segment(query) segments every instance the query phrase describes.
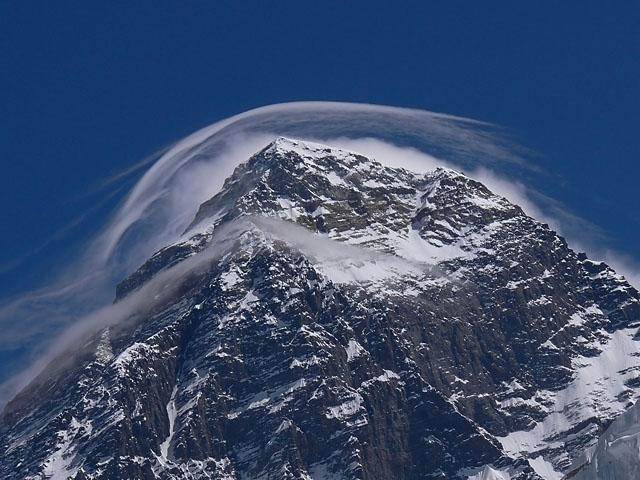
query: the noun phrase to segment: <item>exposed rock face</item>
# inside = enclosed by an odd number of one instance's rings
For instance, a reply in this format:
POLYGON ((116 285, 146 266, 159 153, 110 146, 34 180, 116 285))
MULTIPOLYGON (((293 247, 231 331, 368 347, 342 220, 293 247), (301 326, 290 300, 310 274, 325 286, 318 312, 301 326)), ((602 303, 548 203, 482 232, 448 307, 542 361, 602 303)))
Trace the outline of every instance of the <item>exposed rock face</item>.
POLYGON ((69 363, 47 373, 8 405, 0 429, 0 477, 5 478, 118 479, 122 478, 307 479, 523 479, 559 478, 586 447, 594 446, 601 431, 637 397, 640 384, 640 343, 634 339, 640 320, 640 294, 610 268, 573 252, 561 237, 479 183, 447 168, 422 175, 384 166, 361 155, 281 138, 237 168, 218 194, 203 204, 183 240, 162 249, 117 288, 117 301, 123 304, 157 292, 153 304, 137 310, 130 321, 100 332, 69 363))

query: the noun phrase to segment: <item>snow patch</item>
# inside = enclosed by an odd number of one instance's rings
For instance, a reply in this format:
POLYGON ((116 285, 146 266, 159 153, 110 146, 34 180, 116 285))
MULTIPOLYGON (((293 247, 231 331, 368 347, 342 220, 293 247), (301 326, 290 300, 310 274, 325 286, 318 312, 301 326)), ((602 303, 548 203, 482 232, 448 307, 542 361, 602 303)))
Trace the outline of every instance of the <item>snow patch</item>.
POLYGON ((430 264, 437 264, 439 262, 461 257, 471 257, 468 253, 464 251, 457 245, 448 245, 436 246, 421 237, 419 231, 409 226, 407 235, 396 239, 396 245, 395 250, 399 256, 411 261, 430 264))
POLYGON ((110 336, 110 332, 108 327, 100 336, 96 349, 95 354, 96 361, 102 365, 106 365, 112 360, 114 356, 111 345, 110 336))
POLYGON ((338 175, 333 171, 331 171, 324 175, 328 179, 331 184, 335 186, 348 187, 348 184, 338 175))
POLYGON ((366 353, 367 351, 354 339, 350 339, 345 350, 347 354, 347 361, 349 362, 358 357, 366 353))
POLYGON ((345 402, 337 406, 329 407, 327 412, 325 416, 330 419, 334 419, 333 418, 342 420, 351 417, 360 411, 363 407, 363 397, 359 394, 354 392, 352 395, 352 399, 345 402))
POLYGON ((175 402, 177 391, 177 386, 174 386, 171 395, 170 399, 166 407, 169 425, 169 432, 167 438, 161 443, 160 448, 160 456, 158 459, 161 463, 166 464, 168 460, 169 450, 172 439, 174 435, 175 426, 175 422, 177 415, 177 411, 175 402))
POLYGON ((485 466, 479 473, 469 476, 468 476, 467 480, 511 480, 511 475, 507 471, 503 470, 497 470, 490 466, 485 466))
POLYGON ((537 474, 546 480, 562 480, 563 474, 555 470, 552 464, 543 458, 543 456, 539 456, 535 458, 531 458, 528 460, 530 465, 537 474))

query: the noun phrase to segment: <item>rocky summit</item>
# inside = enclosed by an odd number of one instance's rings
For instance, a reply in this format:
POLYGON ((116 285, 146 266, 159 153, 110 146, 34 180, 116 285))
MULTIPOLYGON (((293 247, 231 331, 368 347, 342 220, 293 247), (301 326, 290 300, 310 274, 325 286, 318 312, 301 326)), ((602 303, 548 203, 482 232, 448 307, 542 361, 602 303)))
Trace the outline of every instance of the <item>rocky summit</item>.
POLYGON ((55 361, 5 408, 0 429, 0 477, 8 479, 390 479, 555 480, 589 472, 585 452, 600 451, 599 436, 640 396, 640 294, 610 267, 573 251, 562 237, 480 183, 456 171, 442 168, 423 174, 386 166, 362 155, 308 142, 279 138, 237 168, 214 197, 203 203, 181 239, 157 252, 117 287, 115 307, 129 312, 127 319, 103 328, 55 361))

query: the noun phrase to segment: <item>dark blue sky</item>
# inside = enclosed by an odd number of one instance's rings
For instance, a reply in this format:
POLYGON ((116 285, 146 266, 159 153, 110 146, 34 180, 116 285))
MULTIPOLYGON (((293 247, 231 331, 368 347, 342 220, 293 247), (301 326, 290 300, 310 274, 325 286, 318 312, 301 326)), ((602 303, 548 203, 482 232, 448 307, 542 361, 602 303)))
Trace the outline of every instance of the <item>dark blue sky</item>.
POLYGON ((522 142, 540 152, 540 166, 560 178, 557 198, 610 233, 612 246, 637 258, 640 227, 638 180, 640 173, 640 94, 640 2, 403 2, 398 6, 368 2, 247 2, 243 8, 228 2, 83 2, 20 2, 0 3, 0 91, 2 170, 0 177, 1 225, 0 246, 0 298, 41 280, 53 266, 64 264, 76 252, 77 242, 98 225, 126 188, 105 199, 105 191, 96 192, 101 180, 128 167, 163 146, 213 121, 257 106, 296 100, 339 100, 414 107, 482 119, 511 128, 522 142))

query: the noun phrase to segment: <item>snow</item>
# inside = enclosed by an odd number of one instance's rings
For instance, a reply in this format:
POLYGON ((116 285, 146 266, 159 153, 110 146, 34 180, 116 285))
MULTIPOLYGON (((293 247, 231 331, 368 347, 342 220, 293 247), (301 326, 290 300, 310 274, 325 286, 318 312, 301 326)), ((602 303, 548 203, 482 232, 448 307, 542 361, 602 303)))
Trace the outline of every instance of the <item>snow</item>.
POLYGON ((239 311, 246 310, 251 310, 251 304, 252 304, 259 301, 259 299, 253 292, 253 290, 249 290, 240 302, 238 308, 239 311))
POLYGON ((319 462, 311 465, 309 471, 310 475, 313 480, 340 480, 344 478, 344 477, 330 470, 326 462, 319 462))
POLYGON ((508 382, 503 382, 503 384, 506 388, 504 393, 508 394, 512 394, 520 391, 524 391, 525 387, 520 384, 517 379, 513 379, 511 382, 507 383, 508 382))
POLYGON ((292 424, 291 420, 286 419, 282 421, 276 430, 275 433, 276 434, 280 433, 288 429, 292 426, 292 424))
POLYGON ((311 217, 315 219, 316 218, 325 214, 328 213, 328 210, 322 206, 318 206, 311 214, 311 217))
POLYGON ((540 297, 534 300, 531 300, 526 303, 531 306, 538 306, 547 305, 552 303, 550 299, 545 295, 541 295, 540 297))
POLYGON ((274 413, 281 410, 285 405, 294 398, 290 395, 297 390, 306 387, 309 381, 305 378, 301 378, 293 382, 281 386, 273 390, 260 392, 247 400, 236 410, 226 415, 230 419, 236 418, 247 411, 260 408, 269 407, 268 413, 274 413))
POLYGON ((207 457, 200 459, 190 459, 179 461, 174 461, 169 464, 159 464, 153 467, 153 470, 156 478, 182 478, 186 479, 203 478, 214 478, 218 480, 237 480, 236 476, 233 472, 230 459, 227 457, 218 458, 207 457))
POLYGON ((379 283, 394 278, 399 278, 406 274, 410 276, 412 272, 414 276, 418 276, 420 272, 414 267, 409 271, 405 270, 405 265, 399 259, 395 259, 391 256, 372 256, 368 259, 345 259, 338 261, 327 259, 316 264, 315 265, 319 272, 338 284, 347 284, 351 283, 364 284, 379 283))
POLYGON ((301 359, 294 358, 290 364, 289 368, 292 369, 298 367, 307 368, 311 366, 320 364, 323 360, 314 354, 310 358, 299 360, 301 359))
POLYGON ((362 383, 361 388, 366 388, 370 387, 373 383, 377 382, 381 382, 386 383, 393 379, 398 380, 400 379, 399 375, 392 371, 385 369, 383 374, 365 381, 362 383))
POLYGON ((118 372, 120 376, 125 376, 127 373, 127 369, 128 365, 140 359, 144 359, 151 353, 155 353, 159 352, 158 346, 152 346, 145 343, 136 342, 119 354, 113 362, 112 365, 118 372))
POLYGON ((70 446, 72 437, 69 431, 64 430, 57 433, 58 441, 53 452, 44 462, 44 473, 49 480, 65 480, 72 477, 75 473, 68 469, 74 456, 69 454, 68 450, 70 446))
POLYGON ((330 171, 325 175, 331 184, 335 186, 348 187, 348 185, 336 172, 332 171, 330 171))
POLYGON ((278 198, 277 202, 282 210, 279 213, 280 217, 285 220, 295 221, 298 218, 306 214, 305 213, 304 209, 298 206, 296 202, 286 198, 278 198))
POLYGON ((363 409, 363 404, 364 400, 360 394, 353 392, 352 395, 352 399, 349 400, 337 406, 329 407, 327 413, 324 415, 331 420, 333 418, 342 420, 350 417, 354 415, 363 409))
POLYGON ((550 350, 559 350, 557 346, 550 340, 548 340, 546 341, 539 346, 550 350))
POLYGON ((547 480, 562 480, 563 474, 555 470, 552 464, 544 459, 542 455, 537 457, 529 459, 529 463, 536 473, 544 479, 547 480))
POLYGON ((507 471, 494 469, 493 467, 489 466, 485 466, 483 470, 476 474, 469 476, 466 480, 511 480, 511 475, 507 471))
POLYGON ((347 354, 347 358, 348 362, 349 362, 358 357, 366 353, 366 351, 355 339, 350 339, 347 346, 345 349, 347 354))
POLYGON ((456 245, 451 245, 435 246, 420 236, 419 231, 409 226, 406 235, 396 239, 396 251, 399 256, 408 260, 422 263, 435 264, 442 261, 449 260, 459 257, 469 257, 469 254, 456 245))
POLYGON ((369 179, 362 183, 365 187, 372 188, 386 187, 386 185, 376 180, 372 179, 369 179))
POLYGON ((505 201, 496 196, 488 197, 482 197, 475 195, 473 196, 468 196, 467 201, 483 209, 492 210, 505 210, 510 207, 505 201))
POLYGON ((95 353, 96 361, 104 365, 106 365, 112 360, 114 356, 111 345, 110 338, 110 332, 108 327, 100 336, 96 349, 95 353))
POLYGON ((592 305, 581 312, 577 312, 571 315, 569 322, 570 325, 579 326, 583 325, 587 320, 587 316, 600 315, 604 315, 600 308, 596 305, 592 305))
POLYGON ((345 160, 358 154, 346 150, 333 148, 326 145, 308 141, 304 141, 280 136, 273 143, 268 152, 273 153, 294 153, 306 160, 312 160, 322 158, 329 156, 335 157, 339 160, 345 160))
POLYGON ((220 279, 222 284, 222 289, 227 290, 231 288, 237 284, 242 280, 236 271, 231 270, 224 273, 220 275, 220 279))
POLYGON ((75 455, 73 451, 74 448, 72 444, 73 440, 79 436, 90 435, 93 429, 90 421, 79 422, 75 417, 72 417, 67 429, 58 431, 56 435, 57 437, 57 442, 52 453, 43 461, 43 472, 48 480, 65 480, 74 476, 77 470, 76 468, 70 468, 75 455))
POLYGON ((174 436, 175 422, 177 415, 177 411, 175 402, 177 391, 177 386, 174 386, 170 399, 166 407, 167 414, 169 425, 169 432, 167 437, 160 446, 160 454, 159 461, 164 464, 168 461, 168 457, 170 445, 173 437, 174 436))

